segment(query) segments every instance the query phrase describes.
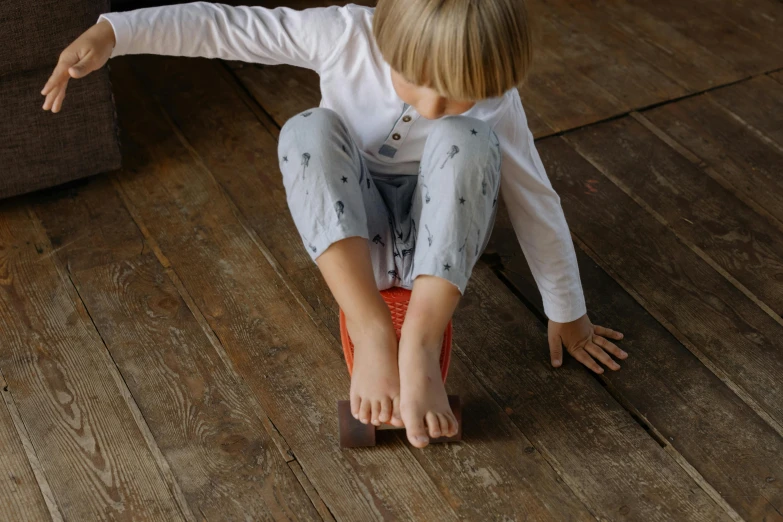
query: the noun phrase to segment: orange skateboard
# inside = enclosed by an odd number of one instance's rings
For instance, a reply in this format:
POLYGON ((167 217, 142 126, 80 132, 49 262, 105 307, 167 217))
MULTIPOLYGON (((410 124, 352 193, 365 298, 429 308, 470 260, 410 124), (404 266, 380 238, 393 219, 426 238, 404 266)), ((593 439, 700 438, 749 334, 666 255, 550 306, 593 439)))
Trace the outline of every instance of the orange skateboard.
MULTIPOLYGON (((366 425, 355 419, 351 413, 349 400, 338 401, 339 438, 341 448, 350 448, 376 446, 376 430, 399 429, 389 423, 385 423, 378 427, 368 423, 366 425)), ((400 337, 402 325, 406 314, 411 293, 409 290, 395 287, 380 292, 390 309, 398 341, 400 337)), ((444 334, 440 360, 441 372, 444 384, 447 376, 451 352, 452 334, 452 323, 450 320, 444 334)), ((345 317, 341 309, 340 314, 340 326, 342 343, 349 374, 352 373, 354 347, 347 330, 345 317)), ((429 441, 433 443, 459 441, 462 435, 462 423, 461 408, 459 396, 448 396, 450 406, 457 420, 459 427, 458 433, 453 437, 442 437, 429 441)))

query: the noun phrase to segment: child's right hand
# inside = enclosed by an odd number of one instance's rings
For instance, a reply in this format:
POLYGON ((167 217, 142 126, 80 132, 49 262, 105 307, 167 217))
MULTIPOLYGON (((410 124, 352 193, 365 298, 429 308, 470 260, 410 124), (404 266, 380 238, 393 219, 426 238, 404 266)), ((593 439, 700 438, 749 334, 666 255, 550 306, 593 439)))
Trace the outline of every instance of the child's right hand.
POLYGON ((104 66, 110 57, 116 41, 112 25, 105 21, 100 21, 82 34, 61 53, 59 60, 51 76, 41 92, 46 98, 43 106, 43 110, 50 110, 55 113, 60 111, 65 95, 68 82, 70 78, 81 78, 104 66))

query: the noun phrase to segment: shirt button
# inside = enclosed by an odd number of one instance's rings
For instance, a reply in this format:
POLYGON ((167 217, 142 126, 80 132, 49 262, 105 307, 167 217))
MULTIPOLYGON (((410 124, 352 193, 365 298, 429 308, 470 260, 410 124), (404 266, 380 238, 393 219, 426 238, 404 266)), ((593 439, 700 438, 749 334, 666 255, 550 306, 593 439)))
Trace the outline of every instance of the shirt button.
POLYGON ((412 118, 408 115, 407 115, 402 118, 403 122, 410 122, 412 118))
POLYGON ((393 140, 400 140, 401 136, 399 133, 394 133, 392 136, 393 140))

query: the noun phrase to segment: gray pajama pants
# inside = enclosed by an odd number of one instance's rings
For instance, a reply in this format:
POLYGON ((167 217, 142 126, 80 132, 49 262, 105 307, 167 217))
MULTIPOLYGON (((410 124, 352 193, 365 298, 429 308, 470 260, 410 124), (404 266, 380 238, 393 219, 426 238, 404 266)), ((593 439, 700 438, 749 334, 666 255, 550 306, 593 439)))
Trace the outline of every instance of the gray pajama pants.
POLYGON ((360 152, 339 116, 331 110, 315 108, 293 117, 282 128, 279 143, 280 166, 292 216, 308 252, 315 261, 331 244, 346 238, 359 236, 368 240, 377 287, 381 290, 396 286, 411 289, 417 275, 432 275, 448 280, 463 293, 474 266, 487 244, 494 221, 499 188, 501 155, 497 138, 488 124, 476 119, 460 116, 447 117, 437 121, 427 140, 417 175, 371 173, 360 152))

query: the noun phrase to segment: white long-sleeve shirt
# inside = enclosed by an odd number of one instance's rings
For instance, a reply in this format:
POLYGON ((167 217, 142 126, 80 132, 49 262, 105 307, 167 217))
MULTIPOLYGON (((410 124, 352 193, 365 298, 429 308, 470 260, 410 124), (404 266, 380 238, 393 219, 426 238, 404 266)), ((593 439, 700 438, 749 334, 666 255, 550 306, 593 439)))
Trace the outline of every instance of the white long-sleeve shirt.
MULTIPOLYGON (((288 64, 314 70, 320 75, 321 107, 332 109, 342 117, 372 172, 415 174, 433 121, 423 118, 397 96, 390 79, 391 68, 383 59, 372 34, 373 9, 354 5, 296 10, 286 8, 238 7, 199 2, 102 15, 114 28, 116 44, 111 57, 128 54, 151 54, 216 58, 266 64, 288 64)), ((585 315, 586 309, 573 245, 558 196, 551 185, 534 144, 517 90, 512 88, 502 96, 481 101, 463 115, 489 122, 499 138, 502 152, 501 191, 514 229, 542 296, 547 317, 558 322, 569 322, 585 315)))

